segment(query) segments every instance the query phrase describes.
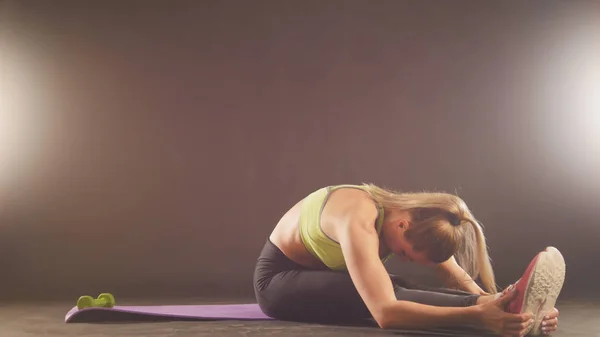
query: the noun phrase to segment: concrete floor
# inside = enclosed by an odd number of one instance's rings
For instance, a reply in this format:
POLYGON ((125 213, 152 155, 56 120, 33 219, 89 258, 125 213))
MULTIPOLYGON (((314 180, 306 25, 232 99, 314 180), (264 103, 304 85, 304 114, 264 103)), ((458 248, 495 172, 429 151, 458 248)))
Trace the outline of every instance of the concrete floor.
MULTIPOLYGON (((387 336, 473 336, 473 334, 439 330, 418 332, 386 331, 372 327, 352 327, 330 326, 273 321, 251 322, 228 321, 224 322, 177 322, 143 323, 85 324, 64 324, 64 316, 74 303, 22 303, 4 304, 0 306, 0 336, 5 337, 45 336, 50 337, 89 336, 125 336, 129 337, 142 336, 158 337, 243 336, 387 336)), ((573 300, 561 300, 557 306, 560 311, 559 331, 552 336, 563 336, 600 337, 600 300, 573 300)), ((178 300, 177 304, 199 303, 191 300, 184 303, 178 300)), ((134 305, 150 303, 137 301, 134 305)))

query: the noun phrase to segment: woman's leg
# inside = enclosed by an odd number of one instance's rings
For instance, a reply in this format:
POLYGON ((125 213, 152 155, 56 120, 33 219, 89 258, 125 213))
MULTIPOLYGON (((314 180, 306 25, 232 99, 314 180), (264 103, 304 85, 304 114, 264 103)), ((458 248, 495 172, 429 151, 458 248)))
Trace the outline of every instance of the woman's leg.
POLYGON ((476 305, 479 298, 482 298, 482 296, 459 290, 453 289, 429 287, 418 285, 396 275, 389 274, 395 286, 396 299, 415 302, 423 304, 438 306, 445 306, 460 307, 476 305))
POLYGON ((397 287, 395 291, 397 299, 435 306, 450 307, 463 307, 476 305, 480 295, 471 294, 469 293, 461 294, 444 291, 447 289, 439 289, 435 291, 401 288, 403 287, 397 287))
MULTIPOLYGON (((290 260, 275 246, 268 240, 257 262, 254 278, 254 285, 257 300, 262 310, 268 315, 276 319, 325 323, 332 322, 356 322, 371 318, 370 314, 347 272, 336 272, 328 270, 308 270, 290 260)), ((470 294, 451 291, 447 293, 405 288, 398 277, 390 275, 394 285, 397 299, 438 306, 466 306, 475 304, 478 296, 470 294)))
POLYGON ((283 320, 326 323, 356 323, 371 318, 369 311, 359 295, 348 274, 329 270, 309 270, 288 259, 280 250, 268 240, 262 251, 257 263, 254 276, 254 286, 257 301, 264 313, 271 317, 283 320))

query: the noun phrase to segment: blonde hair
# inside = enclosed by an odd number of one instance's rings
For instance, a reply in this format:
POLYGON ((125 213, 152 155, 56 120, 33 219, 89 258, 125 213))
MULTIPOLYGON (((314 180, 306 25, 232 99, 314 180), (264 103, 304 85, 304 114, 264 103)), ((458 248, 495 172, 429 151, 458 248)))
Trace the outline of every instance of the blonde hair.
POLYGON ((488 292, 494 294, 498 292, 494 274, 483 230, 480 224, 475 218, 463 200, 459 197, 450 193, 432 192, 405 193, 379 187, 373 184, 362 184, 365 191, 381 206, 386 210, 405 210, 410 212, 413 224, 405 233, 407 239, 417 251, 425 252, 430 260, 436 263, 440 263, 454 256, 461 267, 474 279, 479 277, 484 289, 488 292))

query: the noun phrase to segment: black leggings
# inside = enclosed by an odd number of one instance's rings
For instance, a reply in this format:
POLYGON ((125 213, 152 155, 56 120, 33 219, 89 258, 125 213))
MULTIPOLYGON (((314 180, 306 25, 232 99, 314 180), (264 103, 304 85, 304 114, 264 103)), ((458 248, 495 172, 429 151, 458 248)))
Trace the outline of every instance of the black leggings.
MULTIPOLYGON (((254 274, 254 289, 257 302, 264 313, 272 318, 291 321, 321 323, 354 323, 371 320, 372 317, 362 299, 359 295, 348 273, 339 271, 308 269, 288 259, 271 241, 267 240, 258 259, 254 274)), ((461 307, 474 305, 480 296, 456 290, 445 289, 423 290, 427 288, 409 286, 407 282, 401 278, 394 275, 390 275, 397 299, 438 306, 446 306, 461 307)))

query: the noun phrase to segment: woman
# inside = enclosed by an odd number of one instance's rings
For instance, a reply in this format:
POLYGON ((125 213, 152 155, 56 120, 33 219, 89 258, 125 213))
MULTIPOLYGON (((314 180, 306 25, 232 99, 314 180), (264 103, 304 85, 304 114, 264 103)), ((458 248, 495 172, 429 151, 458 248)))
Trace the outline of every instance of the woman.
POLYGON ((383 329, 427 329, 439 327, 477 327, 509 336, 522 336, 529 332, 533 334, 548 334, 557 329, 558 311, 553 307, 562 285, 560 264, 565 262, 555 248, 542 252, 532 262, 523 277, 510 289, 498 294, 482 230, 464 202, 456 196, 444 193, 399 193, 369 184, 359 185, 343 185, 324 187, 310 194, 285 213, 267 240, 258 259, 254 275, 254 285, 257 301, 264 313, 276 319, 320 323, 355 323, 372 318, 383 329), (384 263, 392 255, 435 268, 448 285, 448 289, 428 290, 410 285, 400 277, 387 274, 384 263), (530 276, 542 272, 557 275, 551 285, 543 284, 530 276), (533 294, 542 294, 546 299, 544 308, 535 307, 533 294), (479 276, 485 291, 473 280, 479 276))

